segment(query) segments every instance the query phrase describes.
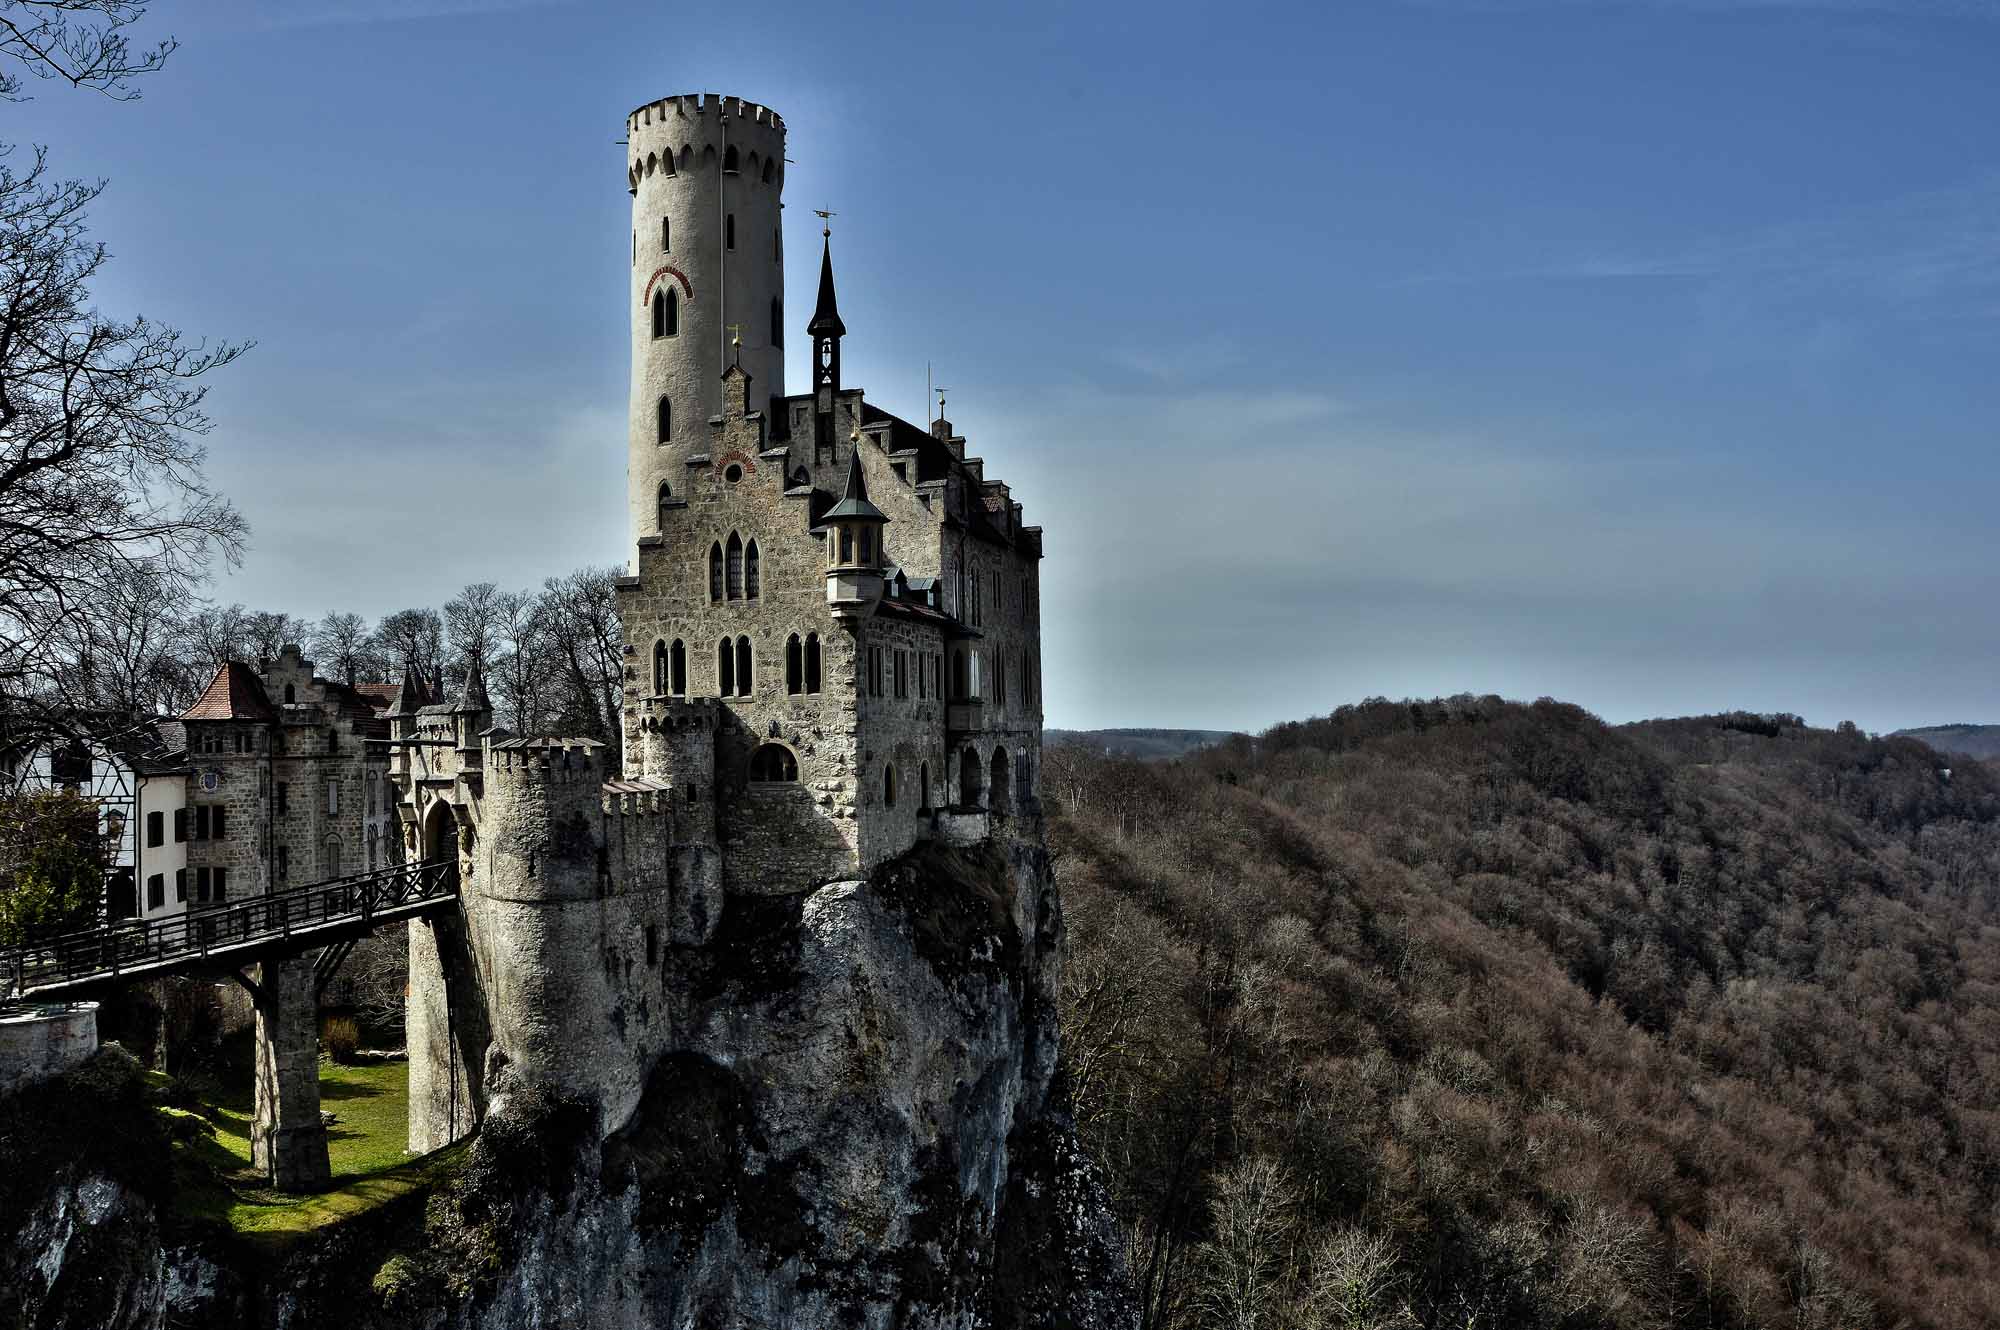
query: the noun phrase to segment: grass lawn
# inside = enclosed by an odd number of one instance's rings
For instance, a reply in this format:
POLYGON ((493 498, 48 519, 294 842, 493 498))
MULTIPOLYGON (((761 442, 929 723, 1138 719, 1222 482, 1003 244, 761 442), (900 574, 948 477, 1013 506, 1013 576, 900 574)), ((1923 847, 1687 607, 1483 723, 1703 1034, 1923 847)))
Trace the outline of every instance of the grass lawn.
POLYGON ((430 1185, 456 1161, 457 1148, 418 1158, 406 1154, 408 1085, 406 1063, 399 1059, 370 1059, 351 1066, 322 1061, 320 1070, 322 1108, 337 1116, 328 1133, 332 1187, 315 1195, 295 1196, 270 1190, 250 1167, 253 1093, 248 1069, 233 1071, 220 1091, 202 1098, 202 1112, 162 1108, 177 1119, 175 1153, 183 1209, 195 1215, 226 1221, 234 1231, 265 1244, 282 1246, 299 1236, 430 1185))

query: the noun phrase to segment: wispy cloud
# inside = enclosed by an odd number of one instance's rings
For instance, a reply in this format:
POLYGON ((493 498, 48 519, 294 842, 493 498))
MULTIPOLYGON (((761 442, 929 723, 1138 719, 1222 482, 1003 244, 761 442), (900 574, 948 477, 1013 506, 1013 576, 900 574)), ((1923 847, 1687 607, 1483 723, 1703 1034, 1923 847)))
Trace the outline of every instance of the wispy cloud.
POLYGON ((1960 183, 1692 244, 1683 251, 1663 254, 1593 255, 1494 269, 1443 270, 1411 276, 1399 284, 1418 286, 1499 282, 1680 280, 1708 284, 1720 306, 1799 326, 1823 326, 1830 315, 1868 320, 1943 322, 1991 321, 2000 306, 2000 173, 1989 173, 1960 183))

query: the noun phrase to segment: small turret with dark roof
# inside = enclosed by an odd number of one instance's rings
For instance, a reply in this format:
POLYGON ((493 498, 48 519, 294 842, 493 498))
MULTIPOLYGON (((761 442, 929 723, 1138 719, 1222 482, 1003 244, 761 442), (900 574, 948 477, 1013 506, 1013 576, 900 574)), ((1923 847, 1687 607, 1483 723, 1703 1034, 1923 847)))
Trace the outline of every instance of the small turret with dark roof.
POLYGON ((889 519, 868 497, 861 459, 861 445, 857 442, 851 455, 842 499, 824 514, 814 530, 824 533, 827 544, 827 601, 837 619, 852 619, 867 614, 881 598, 883 587, 882 566, 886 555, 881 532, 889 519))
POLYGON ((489 713, 491 708, 479 663, 475 658, 469 669, 459 693, 453 704, 454 711, 461 714, 474 714, 489 713))
POLYGON ((425 687, 421 674, 411 665, 406 664, 394 697, 390 705, 389 714, 394 717, 413 716, 423 707, 431 703, 432 697, 429 689, 425 687))

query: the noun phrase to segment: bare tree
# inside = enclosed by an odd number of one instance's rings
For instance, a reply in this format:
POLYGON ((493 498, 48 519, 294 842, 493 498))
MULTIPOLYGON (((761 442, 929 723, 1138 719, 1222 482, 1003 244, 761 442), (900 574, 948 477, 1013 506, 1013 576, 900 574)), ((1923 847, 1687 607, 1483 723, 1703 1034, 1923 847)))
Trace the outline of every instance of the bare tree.
POLYGON ((135 100, 139 94, 132 80, 160 69, 178 44, 171 36, 150 49, 132 47, 123 30, 144 16, 146 6, 126 0, 0 0, 0 99, 24 100, 22 72, 44 79, 61 80, 77 88, 101 92, 117 100, 135 100))
POLYGON ((492 666, 504 612, 502 605, 504 597, 494 582, 480 582, 466 585, 459 594, 446 602, 444 612, 446 639, 451 651, 453 669, 462 673, 476 661, 484 673, 492 666))
POLYGON ((554 722, 616 747, 620 726, 620 700, 622 688, 623 637, 615 602, 615 583, 620 571, 614 567, 584 568, 564 578, 548 578, 539 601, 549 635, 549 645, 562 679, 554 722))
POLYGON ((375 635, 377 648, 391 669, 398 673, 405 668, 414 668, 427 683, 439 673, 443 665, 444 642, 443 621, 437 611, 426 608, 412 608, 387 615, 378 624, 375 635))
POLYGON ((1214 1211, 1215 1237, 1199 1250, 1200 1272, 1197 1299, 1203 1324, 1222 1330, 1250 1330, 1277 1325, 1285 1303, 1285 1286, 1291 1238, 1296 1221, 1296 1201, 1276 1161, 1255 1156, 1232 1167, 1218 1179, 1214 1211))
POLYGON ((258 611, 249 614, 246 623, 249 645, 259 662, 275 658, 286 644, 303 644, 310 632, 310 625, 304 620, 284 612, 258 611))
POLYGON ((250 625, 250 615, 239 602, 228 606, 207 605, 190 617, 187 627, 188 648, 193 664, 211 669, 228 660, 244 660, 255 654, 250 625))
POLYGON ((88 307, 88 285, 106 260, 105 250, 85 237, 85 210, 102 185, 49 181, 40 152, 22 174, 0 161, 0 699, 17 728, 60 704, 52 690, 66 647, 109 628, 89 622, 117 604, 116 589, 140 578, 174 596, 195 587, 216 554, 235 561, 247 528, 235 510, 207 486, 198 436, 208 431, 202 376, 242 354, 243 345, 190 344, 176 331, 140 317, 120 322, 88 307))
POLYGON ((548 661, 544 648, 549 636, 544 616, 539 612, 536 596, 523 592, 510 592, 500 597, 496 644, 502 649, 490 678, 500 706, 500 722, 520 733, 534 733, 545 729, 548 661))
POLYGON ((358 683, 360 674, 373 662, 372 639, 367 623, 360 615, 349 612, 330 612, 318 622, 311 634, 311 648, 317 663, 351 687, 358 683))
POLYGON ((195 692, 207 679, 190 634, 192 589, 179 580, 157 576, 145 565, 135 565, 103 585, 91 612, 64 623, 59 635, 65 642, 56 654, 58 691, 69 705, 103 719, 130 724, 153 715, 178 713, 194 700, 195 692))

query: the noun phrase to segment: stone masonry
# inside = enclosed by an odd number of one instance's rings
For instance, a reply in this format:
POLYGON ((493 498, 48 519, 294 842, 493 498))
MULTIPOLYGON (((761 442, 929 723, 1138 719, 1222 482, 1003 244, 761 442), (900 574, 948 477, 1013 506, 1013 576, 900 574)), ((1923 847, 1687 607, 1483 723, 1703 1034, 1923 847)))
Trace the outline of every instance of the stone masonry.
POLYGON ((632 571, 618 586, 625 655, 622 746, 498 731, 476 673, 447 699, 428 681, 407 676, 390 716, 391 772, 404 853, 459 862, 462 913, 410 924, 411 1146, 426 1150, 469 1132, 516 1074, 595 1101, 609 1130, 633 1112, 655 1059, 686 1041, 666 978, 710 943, 729 900, 789 895, 866 875, 928 839, 1039 846, 1041 533, 946 420, 912 426, 839 381, 843 337, 826 232, 815 308, 802 329, 812 348, 810 392, 783 394, 783 121, 772 110, 733 98, 682 96, 647 104, 628 117, 626 183, 633 201, 628 489, 632 571))

